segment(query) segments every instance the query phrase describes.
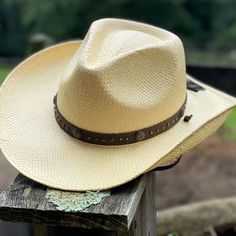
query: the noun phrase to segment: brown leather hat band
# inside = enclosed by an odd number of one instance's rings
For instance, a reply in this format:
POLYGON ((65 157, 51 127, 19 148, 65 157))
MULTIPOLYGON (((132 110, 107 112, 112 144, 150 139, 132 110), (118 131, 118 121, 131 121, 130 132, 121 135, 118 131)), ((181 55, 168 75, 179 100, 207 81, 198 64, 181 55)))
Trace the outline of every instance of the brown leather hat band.
POLYGON ((123 145, 130 144, 146 140, 154 137, 168 130, 176 124, 180 120, 184 113, 186 102, 186 98, 180 109, 173 115, 169 118, 159 123, 146 128, 129 132, 121 133, 101 133, 89 131, 78 127, 74 125, 65 119, 61 114, 58 109, 57 104, 57 98, 55 95, 54 100, 55 107, 54 108, 56 121, 63 130, 70 135, 75 138, 85 142, 90 143, 101 145, 123 145))

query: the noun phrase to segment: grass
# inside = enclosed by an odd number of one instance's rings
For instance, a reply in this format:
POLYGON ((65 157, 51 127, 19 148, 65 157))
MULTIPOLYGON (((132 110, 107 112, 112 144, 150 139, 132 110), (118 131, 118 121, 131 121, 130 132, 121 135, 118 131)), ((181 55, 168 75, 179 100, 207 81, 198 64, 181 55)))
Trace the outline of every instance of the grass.
POLYGON ((236 110, 235 107, 227 119, 224 125, 224 127, 229 128, 234 128, 235 130, 236 126, 236 110))
POLYGON ((4 66, 0 66, 0 85, 6 77, 8 75, 12 68, 11 68, 8 66, 2 67, 4 66))
POLYGON ((234 108, 225 122, 221 128, 219 129, 218 134, 227 140, 229 140, 236 141, 236 108, 234 108))

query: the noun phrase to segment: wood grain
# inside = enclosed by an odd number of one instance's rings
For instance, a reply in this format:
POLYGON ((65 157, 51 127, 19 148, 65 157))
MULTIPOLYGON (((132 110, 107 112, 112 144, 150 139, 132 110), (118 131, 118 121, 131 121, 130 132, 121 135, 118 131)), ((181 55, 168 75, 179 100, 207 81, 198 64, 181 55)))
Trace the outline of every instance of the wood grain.
POLYGON ((0 194, 0 219, 15 222, 32 222, 38 224, 45 224, 64 227, 79 227, 89 229, 113 230, 122 231, 128 231, 133 219, 146 186, 148 177, 147 174, 127 184, 112 190, 111 196, 104 198, 101 203, 90 207, 80 212, 64 212, 58 211, 52 203, 49 203, 45 196, 47 189, 46 187, 31 180, 20 174, 19 174, 10 186, 0 194))

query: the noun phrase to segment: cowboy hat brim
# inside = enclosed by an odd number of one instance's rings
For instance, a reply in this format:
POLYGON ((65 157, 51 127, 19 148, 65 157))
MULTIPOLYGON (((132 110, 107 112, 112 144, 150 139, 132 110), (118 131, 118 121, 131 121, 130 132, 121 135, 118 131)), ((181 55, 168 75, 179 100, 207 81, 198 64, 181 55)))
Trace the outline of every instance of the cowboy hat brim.
POLYGON ((0 89, 0 118, 1 122, 0 133, 0 147, 3 153, 10 163, 24 175, 38 182, 58 189, 79 191, 108 189, 125 183, 148 171, 173 159, 194 147, 215 131, 225 120, 232 109, 236 104, 236 99, 211 87, 197 81, 204 89, 197 92, 187 90, 187 102, 185 114, 193 115, 190 122, 183 122, 183 118, 171 129, 155 137, 145 141, 129 145, 113 146, 100 146, 79 141, 70 136, 61 129, 55 120, 53 108, 53 98, 57 92, 59 83, 65 68, 80 45, 81 41, 71 41, 48 48, 32 56, 23 62, 13 70, 4 82, 0 89))

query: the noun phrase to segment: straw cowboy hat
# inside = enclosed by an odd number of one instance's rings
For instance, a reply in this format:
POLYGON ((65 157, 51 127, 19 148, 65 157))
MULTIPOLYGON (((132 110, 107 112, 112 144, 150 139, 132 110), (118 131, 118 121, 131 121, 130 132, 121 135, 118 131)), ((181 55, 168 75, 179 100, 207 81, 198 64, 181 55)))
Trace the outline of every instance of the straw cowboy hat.
POLYGON ((12 165, 26 176, 36 181, 49 186, 61 189, 78 191, 108 189, 125 183, 140 175, 172 160, 194 147, 215 131, 225 120, 232 109, 236 104, 236 99, 196 80, 186 74, 184 49, 180 39, 175 35, 165 30, 145 24, 131 21, 115 19, 102 19, 93 23, 83 41, 72 41, 56 45, 33 55, 15 68, 7 78, 1 87, 0 94, 0 146, 3 153, 12 165))

